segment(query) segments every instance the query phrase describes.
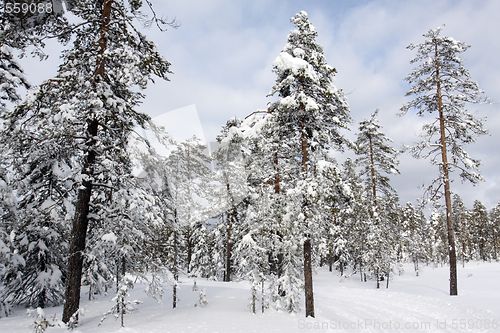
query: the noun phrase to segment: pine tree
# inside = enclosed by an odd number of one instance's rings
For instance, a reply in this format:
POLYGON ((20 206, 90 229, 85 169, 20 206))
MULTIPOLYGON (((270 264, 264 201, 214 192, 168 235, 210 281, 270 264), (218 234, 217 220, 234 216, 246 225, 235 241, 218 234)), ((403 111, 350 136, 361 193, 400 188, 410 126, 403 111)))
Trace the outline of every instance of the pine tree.
POLYGON ((414 207, 412 203, 408 202, 402 210, 402 237, 403 239, 405 252, 409 255, 411 262, 413 262, 416 276, 419 276, 419 263, 427 259, 424 246, 425 234, 424 226, 426 221, 422 211, 414 207))
MULTIPOLYGON (((26 129, 34 131, 24 135, 24 138, 31 136, 31 146, 34 139, 41 145, 57 144, 52 147, 57 162, 63 162, 62 156, 70 156, 72 164, 65 163, 71 167, 70 186, 75 192, 73 225, 70 240, 63 321, 68 322, 79 306, 81 277, 89 217, 94 199, 100 198, 100 202, 105 202, 104 198, 112 199, 114 194, 128 192, 127 176, 133 173, 127 148, 129 136, 135 126, 147 126, 148 116, 134 111, 137 105, 144 96, 136 88, 145 88, 154 74, 164 79, 169 72, 169 64, 159 53, 155 45, 135 28, 132 21, 136 17, 142 17, 140 11, 142 1, 131 2, 102 0, 98 1, 81 1, 73 5, 72 12, 82 21, 69 27, 74 40, 71 48, 64 52, 57 76, 43 83, 32 91, 26 100, 8 116, 8 136, 12 137, 16 130, 26 129)), ((16 146, 19 151, 27 141, 18 142, 16 146)))
POLYGON ((389 178, 384 174, 400 174, 396 167, 399 163, 396 158, 397 153, 388 143, 393 141, 381 131, 381 126, 376 118, 378 113, 377 109, 371 116, 369 120, 360 121, 358 136, 356 142, 356 153, 359 157, 356 160, 356 164, 362 167, 360 174, 365 179, 367 201, 370 202, 369 207, 370 214, 369 219, 369 229, 367 237, 367 246, 369 251, 365 253, 365 258, 372 267, 377 281, 377 287, 379 287, 379 279, 382 271, 388 276, 391 264, 391 250, 393 247, 390 239, 394 234, 391 230, 392 227, 390 221, 385 213, 386 202, 396 192, 389 183, 389 178))
POLYGON ((475 200, 471 212, 472 229, 474 234, 474 241, 477 255, 477 259, 485 261, 490 259, 490 245, 489 239, 492 233, 491 233, 488 213, 486 208, 479 200, 475 200))
POLYGON ((461 144, 474 143, 476 136, 487 133, 483 128, 483 120, 476 117, 465 109, 465 103, 477 103, 482 92, 479 88, 477 82, 471 80, 468 70, 463 66, 460 54, 466 51, 469 46, 450 37, 444 37, 440 36, 441 27, 425 34, 426 41, 418 45, 410 44, 408 48, 417 50, 417 55, 410 63, 419 65, 406 79, 412 86, 407 96, 416 95, 417 97, 402 107, 401 111, 404 115, 409 109, 416 108, 418 116, 423 116, 425 112, 438 112, 437 118, 430 123, 423 126, 421 136, 425 139, 414 145, 411 151, 414 157, 431 158, 431 163, 439 167, 439 177, 435 179, 429 188, 430 197, 433 198, 444 189, 449 249, 450 275, 450 295, 457 295, 456 253, 451 202, 450 173, 458 169, 462 179, 476 184, 483 179, 476 171, 479 165, 479 161, 470 157, 461 144))
POLYGON ((263 313, 266 307, 265 289, 266 273, 265 266, 266 268, 267 250, 262 243, 263 239, 263 234, 262 230, 257 234, 253 231, 243 237, 237 246, 235 253, 235 260, 238 264, 238 272, 241 278, 248 280, 251 285, 251 305, 252 313, 256 314, 256 303, 260 288, 261 292, 260 298, 262 306, 262 311, 263 313))
MULTIPOLYGON (((191 255, 194 245, 187 244, 192 236, 193 228, 198 222, 202 220, 202 214, 203 208, 199 198, 207 198, 207 188, 210 169, 210 160, 205 154, 206 147, 195 136, 178 144, 176 149, 170 153, 165 162, 169 176, 169 187, 172 195, 173 215, 173 223, 171 231, 169 243, 172 249, 169 268, 177 282, 179 274, 183 269, 183 267, 190 268, 191 255)), ((173 307, 177 307, 177 288, 175 284, 173 287, 173 307)))
POLYGON ((217 141, 220 145, 218 149, 213 153, 215 165, 213 180, 215 184, 213 194, 210 198, 210 210, 212 216, 222 216, 221 221, 225 222, 224 233, 226 237, 225 244, 225 266, 224 281, 231 281, 232 271, 232 264, 233 244, 241 237, 240 222, 243 218, 244 213, 248 196, 248 188, 246 183, 247 177, 242 154, 242 144, 243 138, 239 135, 234 135, 241 122, 239 119, 233 118, 223 127, 222 132, 217 138, 217 141))
POLYGON ((491 210, 489 219, 492 225, 492 237, 493 255, 495 260, 498 260, 500 256, 500 202, 491 210))
POLYGON ((321 256, 327 258, 331 267, 334 262, 343 276, 345 267, 352 262, 351 253, 348 245, 351 228, 349 217, 353 204, 353 198, 349 188, 342 178, 341 173, 334 159, 319 162, 316 171, 320 186, 319 186, 316 198, 316 204, 321 207, 322 213, 321 220, 316 223, 324 232, 318 234, 318 251, 321 256))
POLYGON ((362 181, 355 169, 356 165, 349 157, 343 164, 343 181, 348 185, 352 198, 351 204, 352 206, 350 213, 346 215, 347 220, 346 222, 350 224, 350 235, 348 243, 350 248, 349 251, 354 261, 353 266, 354 270, 358 269, 361 281, 366 281, 366 275, 364 258, 365 256, 369 217, 366 199, 365 191, 363 187, 362 181))
POLYGON ((349 142, 338 132, 350 122, 349 109, 342 92, 332 85, 332 81, 336 70, 327 64, 323 52, 323 47, 316 42, 317 33, 309 21, 307 13, 303 11, 291 19, 297 29, 292 31, 288 37, 288 42, 273 64, 273 70, 277 76, 276 83, 269 95, 279 94, 280 99, 270 105, 269 111, 274 118, 273 137, 280 139, 272 141, 280 142, 280 147, 285 155, 285 171, 293 175, 291 186, 294 192, 289 201, 300 200, 289 206, 295 207, 298 226, 303 234, 303 265, 305 289, 306 316, 314 316, 314 302, 312 278, 313 240, 315 211, 314 206, 307 194, 314 177, 314 168, 319 160, 323 160, 327 150, 331 148, 342 149, 349 142))

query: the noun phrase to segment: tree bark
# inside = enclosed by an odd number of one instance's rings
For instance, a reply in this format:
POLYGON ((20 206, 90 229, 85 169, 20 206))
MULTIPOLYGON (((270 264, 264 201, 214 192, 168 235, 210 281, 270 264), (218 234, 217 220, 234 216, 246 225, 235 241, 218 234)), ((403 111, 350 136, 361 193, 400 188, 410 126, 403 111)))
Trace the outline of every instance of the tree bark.
MULTIPOLYGON (((231 280, 231 265, 232 243, 231 237, 232 227, 232 217, 233 211, 232 211, 227 214, 227 222, 226 253, 226 272, 224 277, 224 281, 226 282, 230 282, 231 280)), ((229 191, 229 184, 227 184, 228 189, 229 191)))
MULTIPOLYGON (((174 249, 173 268, 173 274, 175 282, 173 286, 173 308, 176 308, 177 304, 177 286, 176 284, 178 280, 178 239, 177 230, 173 230, 174 235, 173 244, 174 249)), ((177 209, 174 209, 174 216, 176 223, 177 221, 177 209)), ((176 225, 177 227, 177 222, 176 225)))
POLYGON ((457 265, 456 260, 455 237, 453 226, 451 195, 450 187, 446 145, 446 136, 444 118, 444 112, 441 89, 440 74, 440 68, 438 60, 438 48, 436 43, 435 47, 436 65, 437 91, 438 104, 439 112, 440 134, 441 147, 442 165, 443 177, 445 193, 447 229, 448 233, 449 254, 450 268, 450 295, 454 296, 458 295, 457 286, 457 265))
MULTIPOLYGON (((70 241, 70 246, 67 271, 65 298, 62 321, 68 323, 73 315, 79 308, 81 284, 81 278, 83 267, 83 253, 85 246, 88 223, 88 217, 92 187, 92 181, 86 178, 82 183, 83 188, 79 190, 76 204, 70 241)), ((91 139, 88 144, 87 155, 84 163, 83 174, 89 176, 93 174, 92 168, 96 157, 95 151, 92 149, 95 144, 95 140, 91 139)), ((98 124, 97 120, 92 120, 89 124, 87 129, 89 137, 94 138, 97 134, 98 128, 98 124)))
MULTIPOLYGON (((306 317, 315 317, 314 310, 314 296, 313 292, 312 269, 312 258, 311 241, 307 225, 306 226, 306 238, 303 245, 304 257, 305 300, 306 312, 306 317)), ((301 147, 302 149, 302 170, 304 179, 306 179, 307 175, 308 154, 306 137, 305 128, 305 116, 303 116, 302 119, 301 147)), ((307 220, 306 212, 304 210, 305 219, 307 220)), ((306 204, 304 201, 303 205, 303 209, 305 208, 306 204)))
POLYGON ((304 266, 305 288, 305 297, 306 313, 306 317, 315 317, 314 310, 314 302, 313 287, 312 274, 311 245, 311 241, 308 237, 304 242, 304 266))
POLYGON ((374 208, 377 209, 376 190, 375 170, 374 159, 373 153, 373 149, 372 138, 370 134, 369 136, 369 140, 370 156, 371 166, 370 164, 371 169, 372 181, 372 190, 373 198, 374 208))

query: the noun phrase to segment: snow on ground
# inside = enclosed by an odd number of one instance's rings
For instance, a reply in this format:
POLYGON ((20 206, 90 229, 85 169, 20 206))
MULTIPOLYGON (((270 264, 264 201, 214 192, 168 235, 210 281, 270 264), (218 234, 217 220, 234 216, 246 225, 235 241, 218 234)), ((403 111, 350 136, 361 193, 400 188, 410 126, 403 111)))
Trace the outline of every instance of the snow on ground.
MULTIPOLYGON (((171 308, 170 287, 166 288, 166 294, 162 305, 158 306, 155 300, 148 298, 143 292, 145 285, 138 285, 131 292, 130 300, 138 299, 145 302, 137 306, 138 310, 125 316, 125 327, 121 328, 120 323, 110 316, 98 327, 103 314, 111 308, 111 295, 91 301, 87 301, 88 295, 82 291, 82 302, 85 312, 75 333, 85 332, 100 333, 114 332, 125 333, 150 333, 247 332, 395 332, 500 332, 500 263, 471 262, 458 269, 458 281, 459 297, 448 296, 448 267, 421 266, 419 278, 415 276, 412 265, 405 265, 406 272, 400 276, 396 275, 386 290, 384 281, 380 289, 376 290, 374 281, 361 282, 358 274, 348 278, 340 278, 337 273, 320 268, 314 278, 316 318, 304 318, 304 313, 290 314, 269 309, 265 314, 251 314, 248 306, 250 294, 248 282, 219 282, 197 279, 198 291, 192 291, 193 279, 185 277, 181 279, 179 294, 180 301, 176 310, 171 308), (199 298, 199 292, 205 287, 208 306, 194 307, 199 298)), ((11 316, 0 319, 0 332, 13 333, 33 331, 33 317, 28 317, 25 309, 15 309, 11 316)), ((56 314, 61 319, 62 307, 44 309, 48 318, 56 314)), ((50 327, 46 332, 67 332, 63 327, 50 327)))

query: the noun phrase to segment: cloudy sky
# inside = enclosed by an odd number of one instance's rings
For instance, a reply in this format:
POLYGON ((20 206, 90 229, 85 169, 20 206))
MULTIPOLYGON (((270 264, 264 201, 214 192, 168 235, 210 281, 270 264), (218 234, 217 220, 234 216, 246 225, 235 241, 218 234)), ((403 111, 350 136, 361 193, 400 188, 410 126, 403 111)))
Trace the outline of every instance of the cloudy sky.
MULTIPOLYGON (((336 86, 346 93, 354 122, 347 136, 354 140, 358 122, 366 118, 376 109, 380 109, 379 119, 387 136, 393 139, 396 147, 418 140, 417 134, 422 124, 429 121, 429 117, 420 118, 410 113, 400 119, 395 115, 408 98, 404 97, 410 86, 403 80, 413 67, 408 63, 416 53, 405 48, 409 43, 421 43, 427 30, 446 24, 442 33, 472 46, 463 55, 466 66, 492 103, 487 105, 469 105, 469 110, 487 118, 486 125, 492 135, 482 137, 466 148, 471 156, 481 159, 481 172, 487 181, 475 187, 455 180, 451 190, 461 195, 468 207, 478 198, 490 209, 500 201, 500 150, 497 144, 500 140, 500 36, 500 1, 404 0, 330 0, 288 1, 254 0, 250 1, 218 0, 153 0, 157 14, 176 19, 181 26, 162 33, 152 28, 146 31, 147 35, 156 42, 164 55, 172 64, 171 82, 158 82, 148 87, 141 110, 153 116, 192 105, 196 108, 206 141, 214 141, 222 125, 231 117, 243 117, 258 109, 265 109, 270 98, 266 97, 275 81, 272 66, 273 61, 286 43, 287 35, 293 27, 289 19, 299 11, 305 10, 316 29, 328 63, 337 69, 336 86)), ((437 170, 427 160, 416 160, 409 156, 401 155, 400 174, 391 178, 403 202, 414 201, 423 194, 418 185, 427 184, 437 175, 437 170)), ((58 60, 59 47, 49 45, 48 53, 53 55, 43 66, 31 59, 24 62, 30 82, 35 83, 54 75, 58 60)), ((197 132, 198 121, 194 120, 192 132, 197 132)), ((338 160, 343 161, 346 156, 338 155, 338 160)))

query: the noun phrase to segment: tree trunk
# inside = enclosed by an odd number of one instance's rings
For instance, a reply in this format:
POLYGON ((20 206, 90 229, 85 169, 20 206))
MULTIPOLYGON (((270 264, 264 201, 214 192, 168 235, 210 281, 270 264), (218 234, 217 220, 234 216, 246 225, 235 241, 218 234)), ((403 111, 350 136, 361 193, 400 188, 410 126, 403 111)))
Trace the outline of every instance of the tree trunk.
MULTIPOLYGON (((308 231, 308 227, 306 224, 306 238, 304 242, 303 248, 304 254, 304 268, 305 290, 305 295, 306 317, 315 317, 314 310, 314 296, 313 292, 312 269, 312 258, 311 241, 310 236, 308 231)), ((302 170, 304 179, 306 179, 307 175, 308 154, 306 137, 305 136, 305 116, 303 116, 302 119, 301 147, 302 149, 302 170)), ((303 203, 303 209, 306 205, 306 202, 303 203)), ((304 217, 307 221, 307 215, 304 217)))
MULTIPOLYGON (((62 321, 68 323, 73 315, 79 308, 81 285, 81 279, 83 267, 83 253, 85 246, 88 223, 88 217, 92 188, 92 181, 86 178, 82 183, 83 188, 78 191, 77 201, 75 207, 75 214, 72 227, 67 272, 65 298, 62 321)), ((93 172, 93 165, 95 161, 95 152, 92 147, 96 144, 94 139, 89 141, 87 148, 87 153, 82 174, 92 176, 93 172)), ((98 120, 92 120, 87 126, 88 135, 91 139, 97 135, 98 127, 98 120)))
MULTIPOLYGON (((177 286, 176 284, 178 280, 178 239, 177 230, 174 230, 174 251, 173 270, 173 274, 175 282, 173 286, 173 308, 176 308, 177 302, 177 286)), ((176 215, 176 211, 175 209, 175 213, 176 215)))
POLYGON ((388 289, 389 285, 390 273, 390 264, 389 266, 386 277, 387 279, 386 285, 386 289, 388 289))
MULTIPOLYGON (((280 193, 280 184, 279 165, 278 152, 276 151, 273 159, 275 171, 274 190, 277 198, 280 193)), ((282 276, 282 269, 284 254, 283 254, 280 245, 276 260, 276 272, 278 279, 282 276)), ((282 297, 286 296, 286 291, 282 289, 281 283, 278 287, 278 294, 282 297)), ((282 239, 282 235, 280 229, 276 233, 280 242, 282 239)), ((278 224, 281 229, 281 216, 278 216, 278 224)))
POLYGON ((263 314, 265 311, 265 283, 263 278, 262 277, 261 286, 261 308, 263 314))
MULTIPOLYGON (((231 275, 232 271, 231 266, 232 244, 231 236, 232 228, 232 216, 233 212, 229 212, 227 215, 227 222, 226 253, 226 270, 224 278, 225 283, 226 282, 230 282, 231 280, 231 275)), ((229 188, 229 183, 228 186, 229 188)))
POLYGON ((312 274, 311 245, 311 241, 308 237, 304 242, 304 266, 305 288, 305 297, 306 313, 306 317, 315 317, 314 310, 314 302, 313 287, 312 274))
POLYGON ((436 43, 435 47, 436 65, 437 93, 439 113, 440 133, 442 164, 443 177, 445 193, 446 211, 446 216, 448 236, 450 271, 450 295, 454 296, 458 295, 457 286, 457 265, 456 261, 455 238, 453 223, 452 213, 451 196, 449 176, 446 146, 446 137, 443 106, 441 90, 440 73, 440 67, 438 61, 438 49, 436 43))
POLYGON ((373 198, 374 208, 377 209, 376 190, 375 170, 374 159, 373 152, 373 148, 372 139, 371 135, 369 135, 369 139, 370 157, 371 164, 370 166, 371 170, 372 182, 372 192, 373 198))

